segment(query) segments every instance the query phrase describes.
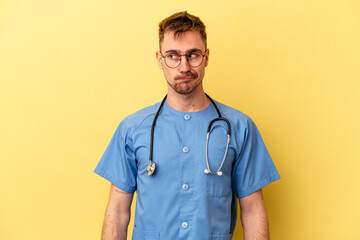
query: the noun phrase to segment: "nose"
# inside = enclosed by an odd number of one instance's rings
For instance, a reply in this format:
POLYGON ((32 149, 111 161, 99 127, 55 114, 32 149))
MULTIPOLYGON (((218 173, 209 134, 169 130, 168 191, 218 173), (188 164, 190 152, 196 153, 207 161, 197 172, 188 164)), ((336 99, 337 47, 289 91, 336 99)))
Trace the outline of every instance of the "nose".
POLYGON ((190 71, 190 67, 188 63, 187 58, 186 56, 181 56, 181 60, 179 66, 179 71, 182 72, 186 72, 190 71))

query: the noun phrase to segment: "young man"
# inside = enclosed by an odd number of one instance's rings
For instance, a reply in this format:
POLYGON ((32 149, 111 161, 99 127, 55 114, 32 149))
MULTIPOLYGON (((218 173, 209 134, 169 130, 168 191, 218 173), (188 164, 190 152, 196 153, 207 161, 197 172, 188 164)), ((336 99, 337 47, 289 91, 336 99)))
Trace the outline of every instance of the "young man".
POLYGON ((206 35, 205 26, 199 18, 181 11, 165 19, 159 24, 159 38, 160 50, 156 54, 157 63, 163 71, 168 87, 168 93, 163 102, 143 109, 127 117, 121 122, 94 172, 112 182, 102 235, 102 240, 119 239, 126 239, 133 193, 137 190, 137 198, 133 239, 164 239, 168 240, 183 239, 203 240, 207 239, 228 240, 232 238, 237 216, 236 211, 237 203, 235 199, 239 199, 245 240, 269 239, 267 216, 262 195, 261 188, 278 179, 279 175, 268 153, 257 128, 250 118, 238 111, 215 101, 205 94, 202 83, 209 57, 209 51, 206 46, 206 35))

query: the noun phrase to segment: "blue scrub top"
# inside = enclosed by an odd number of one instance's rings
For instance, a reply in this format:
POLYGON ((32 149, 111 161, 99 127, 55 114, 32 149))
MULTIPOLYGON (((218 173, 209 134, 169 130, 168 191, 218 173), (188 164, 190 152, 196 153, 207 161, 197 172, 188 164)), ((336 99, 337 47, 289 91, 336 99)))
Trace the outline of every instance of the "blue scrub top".
MULTIPOLYGON (((240 198, 255 192, 270 183, 280 178, 278 173, 270 157, 257 128, 250 118, 237 110, 216 102, 221 114, 231 122, 231 137, 228 153, 222 169, 223 176, 205 174, 206 164, 206 138, 208 126, 211 120, 218 117, 215 107, 211 103, 204 111, 194 112, 181 112, 173 109, 165 102, 157 120, 154 133, 154 139, 153 160, 156 164, 156 170, 152 176, 147 176, 147 167, 149 163, 149 147, 151 127, 155 115, 159 107, 160 103, 145 108, 127 117, 121 122, 96 168, 95 172, 109 181, 121 190, 131 193, 137 190, 137 198, 133 234, 133 240, 144 239, 148 240, 157 239, 190 239, 199 240, 206 239, 227 240, 232 238, 237 218, 236 209, 237 203, 236 197, 240 198)), ((213 125, 209 141, 208 154, 210 168, 212 172, 216 172, 222 161, 226 149, 227 133, 227 124, 223 121, 217 121, 213 125)))

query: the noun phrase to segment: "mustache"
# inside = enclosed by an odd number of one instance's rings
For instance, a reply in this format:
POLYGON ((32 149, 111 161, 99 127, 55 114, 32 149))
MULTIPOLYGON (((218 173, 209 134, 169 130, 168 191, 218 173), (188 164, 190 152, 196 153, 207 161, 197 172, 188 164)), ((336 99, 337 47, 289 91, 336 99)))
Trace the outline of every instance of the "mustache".
POLYGON ((198 74, 197 73, 193 73, 189 72, 187 73, 183 73, 185 74, 178 75, 174 77, 174 80, 178 80, 186 78, 190 78, 194 79, 198 77, 198 74))

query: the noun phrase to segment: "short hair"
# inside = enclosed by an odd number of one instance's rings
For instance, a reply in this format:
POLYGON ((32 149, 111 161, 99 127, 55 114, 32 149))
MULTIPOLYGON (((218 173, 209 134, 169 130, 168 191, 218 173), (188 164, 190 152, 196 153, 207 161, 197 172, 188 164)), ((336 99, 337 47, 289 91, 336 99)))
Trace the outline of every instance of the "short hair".
POLYGON ((159 23, 159 47, 161 47, 161 43, 163 42, 164 38, 164 34, 169 31, 174 32, 174 38, 178 38, 179 37, 184 33, 188 31, 196 31, 200 33, 201 37, 205 44, 205 48, 207 45, 207 39, 206 28, 204 24, 200 19, 199 17, 190 14, 185 11, 181 11, 183 12, 178 12, 166 18, 159 23))

